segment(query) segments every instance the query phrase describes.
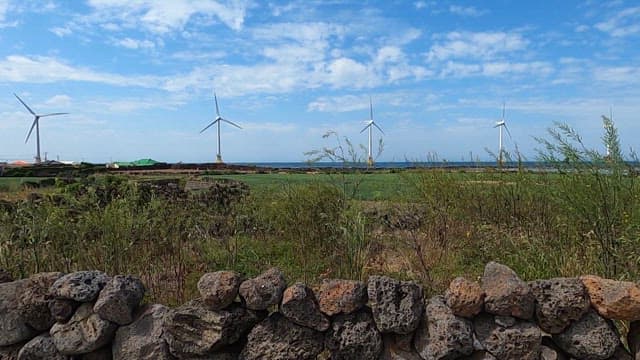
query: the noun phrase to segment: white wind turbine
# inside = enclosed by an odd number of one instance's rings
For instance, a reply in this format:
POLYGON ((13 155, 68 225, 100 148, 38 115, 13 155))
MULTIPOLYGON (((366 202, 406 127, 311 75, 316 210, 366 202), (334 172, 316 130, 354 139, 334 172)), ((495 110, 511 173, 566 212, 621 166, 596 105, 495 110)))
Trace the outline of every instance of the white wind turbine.
POLYGON ((382 134, 384 134, 383 130, 377 125, 373 119, 372 101, 370 96, 370 118, 367 122, 367 125, 362 129, 360 133, 361 133, 368 129, 368 158, 367 163, 369 167, 373 166, 374 162, 372 155, 372 127, 376 127, 382 134))
POLYGON ((214 97, 216 108, 216 116, 215 120, 199 132, 202 133, 212 126, 217 124, 218 148, 216 160, 217 163, 223 163, 221 152, 221 135, 220 126, 221 122, 225 122, 238 128, 242 129, 240 126, 228 120, 221 117, 220 115, 219 108, 217 100, 217 96, 214 91, 214 97))
POLYGON ((511 135, 505 121, 505 105, 503 102, 502 117, 499 121, 498 120, 494 126, 494 128, 499 128, 499 145, 498 160, 500 165, 502 165, 503 161, 503 156, 504 152, 503 145, 503 128, 504 128, 511 139, 511 135))
POLYGON ((35 158, 35 164, 41 164, 40 147, 39 120, 40 118, 50 116, 64 115, 69 113, 58 113, 40 114, 36 114, 18 95, 14 93, 14 95, 22 104, 34 117, 34 119, 27 136, 25 140, 25 144, 27 143, 35 127, 36 131, 36 135, 37 151, 35 158))

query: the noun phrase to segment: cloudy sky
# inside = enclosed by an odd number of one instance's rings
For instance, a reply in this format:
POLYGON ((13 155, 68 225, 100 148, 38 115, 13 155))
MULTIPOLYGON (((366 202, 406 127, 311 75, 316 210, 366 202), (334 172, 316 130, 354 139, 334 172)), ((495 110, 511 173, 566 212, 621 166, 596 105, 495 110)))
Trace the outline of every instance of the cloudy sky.
POLYGON ((66 116, 44 118, 41 122, 42 147, 50 159, 101 161, 147 158, 173 162, 202 162, 215 160, 216 144, 215 127, 202 134, 198 132, 216 117, 212 91, 216 90, 223 116, 243 126, 243 131, 225 125, 222 130, 222 154, 227 162, 304 161, 303 152, 333 144, 321 136, 331 129, 357 143, 366 143, 366 134, 360 134, 369 110, 369 95, 373 99, 374 117, 385 132, 383 161, 424 160, 432 154, 451 161, 468 160, 470 156, 490 159, 487 150, 497 151, 498 131, 492 127, 501 114, 502 102, 506 103, 506 119, 514 138, 505 140, 508 150, 516 146, 531 160, 535 159, 535 136, 543 136, 554 121, 566 122, 577 129, 591 146, 600 146, 601 116, 612 108, 625 148, 640 146, 640 4, 636 1, 390 1, 359 1, 144 0, 0 0, 0 160, 33 159, 36 139, 25 140, 32 118, 11 93, 17 93, 37 112, 71 112, 66 116))

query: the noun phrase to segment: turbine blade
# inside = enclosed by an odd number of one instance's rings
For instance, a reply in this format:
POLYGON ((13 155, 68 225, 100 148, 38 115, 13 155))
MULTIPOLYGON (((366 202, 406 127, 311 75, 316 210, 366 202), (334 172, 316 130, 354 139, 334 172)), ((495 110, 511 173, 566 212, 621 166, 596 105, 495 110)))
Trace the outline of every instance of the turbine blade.
POLYGON ((217 100, 217 96, 214 90, 214 96, 216 108, 216 113, 219 118, 220 115, 219 108, 217 100))
POLYGON ((372 125, 370 124, 367 125, 359 132, 362 133, 366 130, 372 125))
POLYGON ((33 122, 27 136, 25 140, 25 144, 27 143, 38 121, 38 117, 36 117, 33 122))
POLYGON ((506 119, 505 118, 505 102, 503 102, 502 116, 502 120, 506 119))
POLYGON ((383 130, 374 122, 371 124, 373 125, 383 134, 385 134, 383 130))
POLYGON ((236 127, 240 129, 241 129, 243 128, 238 125, 226 119, 222 118, 221 119, 221 120, 236 127))
POLYGON ((215 120, 199 132, 202 133, 209 128, 218 122, 220 120, 215 120))
POLYGON ((372 99, 370 95, 370 119, 373 120, 373 114, 372 103, 372 99))
POLYGON ((41 115, 38 117, 43 117, 52 116, 63 115, 68 114, 70 113, 52 113, 48 114, 41 115))
POLYGON ((513 140, 510 132, 507 126, 506 127, 506 122, 504 125, 505 130, 506 130, 508 135, 511 140, 513 140))
POLYGON ((14 95, 23 105, 32 115, 36 116, 35 112, 16 94, 14 92, 14 95))

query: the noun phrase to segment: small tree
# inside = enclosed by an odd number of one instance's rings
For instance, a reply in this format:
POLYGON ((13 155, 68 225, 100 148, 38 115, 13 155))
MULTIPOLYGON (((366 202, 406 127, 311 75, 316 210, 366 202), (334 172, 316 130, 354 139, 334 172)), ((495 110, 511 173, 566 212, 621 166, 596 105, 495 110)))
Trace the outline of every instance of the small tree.
MULTIPOLYGON (((555 123, 555 127, 548 130, 551 139, 536 139, 544 148, 538 151, 539 159, 551 166, 558 172, 559 191, 553 195, 558 204, 563 207, 567 223, 573 224, 583 240, 595 239, 600 249, 600 264, 605 275, 613 277, 619 276, 625 256, 621 251, 621 245, 626 241, 638 242, 639 233, 637 224, 640 206, 636 168, 624 159, 617 130, 612 120, 602 115, 604 130, 602 141, 608 150, 604 155, 597 150, 588 148, 578 133, 566 124, 555 123)), ((632 151, 631 158, 636 159, 632 151)))

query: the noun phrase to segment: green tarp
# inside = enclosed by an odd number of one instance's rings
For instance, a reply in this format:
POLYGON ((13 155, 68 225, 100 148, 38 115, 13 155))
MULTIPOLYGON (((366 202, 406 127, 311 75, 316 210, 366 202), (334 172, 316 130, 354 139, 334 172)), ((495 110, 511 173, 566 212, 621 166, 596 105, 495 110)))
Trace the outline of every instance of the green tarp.
POLYGON ((159 163, 159 162, 152 159, 140 159, 135 161, 127 162, 114 162, 120 167, 127 167, 146 166, 151 166, 159 163))

